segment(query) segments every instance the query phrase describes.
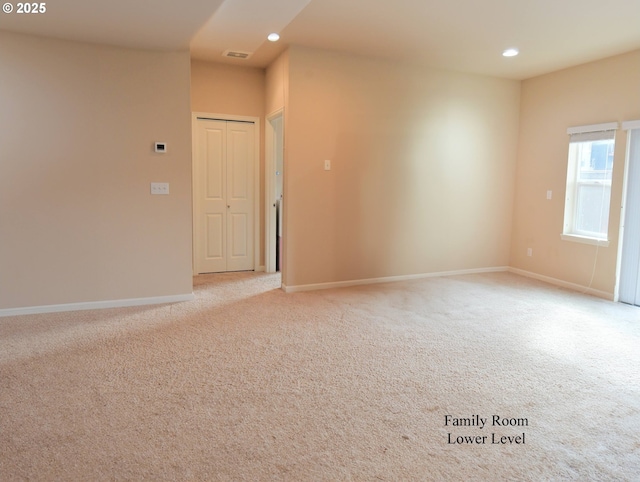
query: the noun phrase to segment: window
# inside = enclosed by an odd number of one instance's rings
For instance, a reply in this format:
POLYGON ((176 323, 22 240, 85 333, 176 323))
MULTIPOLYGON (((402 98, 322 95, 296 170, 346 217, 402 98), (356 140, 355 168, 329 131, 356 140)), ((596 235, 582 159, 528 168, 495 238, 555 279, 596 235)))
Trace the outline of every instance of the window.
POLYGON ((615 132, 618 123, 610 123, 590 126, 571 127, 567 130, 570 135, 563 234, 563 239, 598 244, 606 244, 608 236, 608 227, 610 204, 612 174, 614 157, 615 132))

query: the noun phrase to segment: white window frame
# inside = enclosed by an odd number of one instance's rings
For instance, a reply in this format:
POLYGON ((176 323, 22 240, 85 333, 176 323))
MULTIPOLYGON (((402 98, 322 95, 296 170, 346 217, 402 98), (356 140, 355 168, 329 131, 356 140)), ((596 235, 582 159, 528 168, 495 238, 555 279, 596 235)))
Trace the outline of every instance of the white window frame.
POLYGON ((604 236, 600 233, 581 231, 576 228, 576 212, 579 187, 588 185, 609 187, 609 196, 611 196, 611 180, 578 181, 579 166, 575 161, 574 149, 578 149, 577 142, 605 140, 613 137, 615 147, 615 132, 618 128, 618 122, 572 127, 567 129, 567 133, 570 137, 568 159, 565 205, 563 227, 562 240, 601 246, 609 246, 608 229, 604 236))

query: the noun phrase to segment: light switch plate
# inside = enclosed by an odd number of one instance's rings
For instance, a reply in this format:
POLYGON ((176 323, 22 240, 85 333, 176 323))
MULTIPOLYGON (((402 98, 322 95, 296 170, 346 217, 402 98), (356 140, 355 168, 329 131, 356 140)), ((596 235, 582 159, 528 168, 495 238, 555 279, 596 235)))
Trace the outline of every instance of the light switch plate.
POLYGON ((151 185, 151 194, 154 195, 168 195, 169 193, 169 183, 164 183, 152 182, 151 185))
POLYGON ((324 163, 324 170, 328 171, 331 170, 331 160, 325 160, 324 163))
POLYGON ((551 190, 547 190, 546 197, 547 200, 551 200, 552 198, 552 192, 551 190))

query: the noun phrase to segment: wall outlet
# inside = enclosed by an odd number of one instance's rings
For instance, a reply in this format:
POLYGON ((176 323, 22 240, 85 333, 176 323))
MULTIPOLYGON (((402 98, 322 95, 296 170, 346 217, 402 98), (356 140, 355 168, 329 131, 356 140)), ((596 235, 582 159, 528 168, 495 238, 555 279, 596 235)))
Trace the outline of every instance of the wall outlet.
POLYGON ((527 248, 527 255, 528 257, 532 257, 532 248, 527 248))
POLYGON ((151 194, 154 195, 168 195, 169 193, 169 183, 162 183, 152 182, 151 185, 151 194))

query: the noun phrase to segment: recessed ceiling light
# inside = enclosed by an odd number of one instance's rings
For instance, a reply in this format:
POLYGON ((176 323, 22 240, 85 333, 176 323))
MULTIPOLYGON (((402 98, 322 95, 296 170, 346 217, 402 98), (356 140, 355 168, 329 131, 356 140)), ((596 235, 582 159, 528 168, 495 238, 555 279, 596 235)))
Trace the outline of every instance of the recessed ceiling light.
POLYGON ((275 33, 272 33, 268 35, 267 39, 272 42, 275 42, 279 40, 280 38, 279 34, 275 33))
POLYGON ((509 48, 504 51, 502 55, 505 57, 513 57, 518 55, 519 53, 518 49, 513 48, 509 48))

